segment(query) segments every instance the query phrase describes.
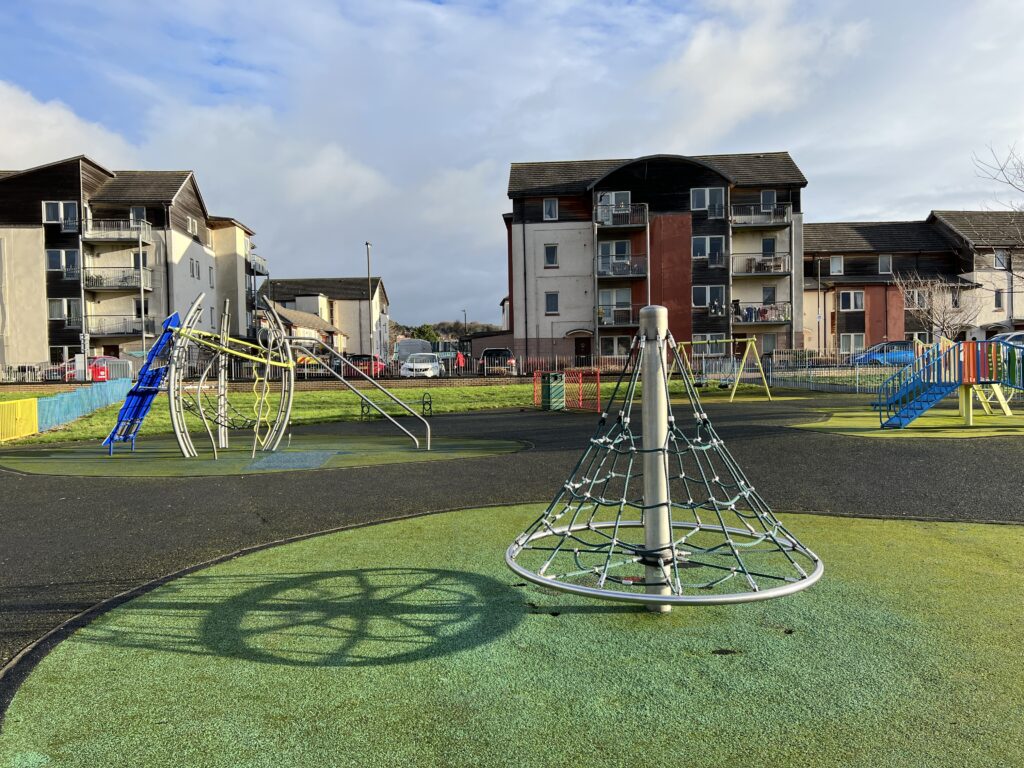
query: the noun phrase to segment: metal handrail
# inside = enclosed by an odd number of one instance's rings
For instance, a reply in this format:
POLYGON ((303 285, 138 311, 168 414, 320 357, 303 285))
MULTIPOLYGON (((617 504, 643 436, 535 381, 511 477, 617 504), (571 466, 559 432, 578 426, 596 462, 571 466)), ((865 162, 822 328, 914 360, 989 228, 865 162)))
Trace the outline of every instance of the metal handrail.
POLYGON ((766 254, 762 252, 754 252, 752 253, 736 253, 732 254, 733 274, 750 275, 774 274, 787 273, 791 271, 789 252, 777 252, 773 254, 766 254))
POLYGON ((119 239, 137 239, 141 233, 142 239, 152 241, 152 227, 150 223, 144 220, 122 219, 87 219, 84 223, 83 234, 85 238, 110 236, 119 239))
POLYGON ((792 203, 778 203, 773 205, 753 204, 746 204, 732 205, 731 210, 733 224, 762 224, 789 223, 792 218, 792 203))
MULTIPOLYGON (((140 287, 140 272, 138 268, 128 267, 99 267, 87 265, 84 270, 85 278, 85 289, 92 290, 110 288, 120 288, 131 289, 140 287)), ((143 267, 142 272, 142 287, 148 290, 152 288, 152 268, 143 267)))
POLYGON ((791 302, 785 301, 769 302, 746 302, 734 301, 728 309, 735 323, 783 323, 792 321, 792 307, 791 302))
POLYGON ((624 277, 647 276, 647 257, 643 254, 631 254, 624 257, 605 254, 598 254, 597 277, 624 277))
POLYGON ((877 404, 882 424, 906 409, 923 394, 924 390, 933 385, 957 385, 962 377, 961 343, 957 342, 943 351, 940 344, 936 344, 926 350, 912 362, 888 378, 879 386, 877 404))
POLYGON ((366 396, 310 349, 311 346, 323 347, 331 356, 340 360, 343 366, 350 368, 358 375, 375 387, 403 410, 423 423, 426 433, 426 450, 431 450, 431 429, 428 421, 367 374, 357 368, 350 360, 321 340, 301 337, 286 337, 293 350, 309 356, 345 385, 363 401, 378 412, 413 440, 416 447, 420 447, 419 441, 413 433, 404 427, 393 417, 366 396))
POLYGON ((602 226, 646 226, 648 217, 647 204, 642 203, 636 204, 609 204, 597 204, 593 210, 594 222, 602 226))

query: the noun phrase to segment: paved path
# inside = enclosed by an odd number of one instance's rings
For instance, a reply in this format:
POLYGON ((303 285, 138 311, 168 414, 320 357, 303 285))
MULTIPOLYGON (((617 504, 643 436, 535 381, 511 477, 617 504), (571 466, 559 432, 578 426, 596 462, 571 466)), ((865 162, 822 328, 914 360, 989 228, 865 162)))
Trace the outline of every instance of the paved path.
MULTIPOLYGON (((438 416, 432 421, 436 435, 525 439, 534 447, 518 454, 468 460, 239 477, 147 479, 58 478, 0 473, 0 667, 25 645, 66 619, 104 599, 158 577, 243 548, 309 532, 425 512, 490 504, 547 501, 564 479, 595 426, 595 416, 530 412, 438 416)), ((974 440, 883 440, 836 436, 788 428, 784 425, 807 419, 808 405, 822 406, 818 400, 709 405, 709 415, 747 475, 774 509, 841 514, 1024 522, 1019 482, 1004 468, 1023 464, 1024 440, 1009 438, 974 440)), ((325 434, 380 434, 385 424, 340 423, 301 428, 305 432, 325 434)))

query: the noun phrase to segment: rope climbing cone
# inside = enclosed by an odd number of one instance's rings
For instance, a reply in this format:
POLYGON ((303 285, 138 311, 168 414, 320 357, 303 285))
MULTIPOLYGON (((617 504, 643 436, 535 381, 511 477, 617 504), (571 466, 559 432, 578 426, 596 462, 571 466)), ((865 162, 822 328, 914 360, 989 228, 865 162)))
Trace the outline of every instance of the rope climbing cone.
POLYGON ((754 601, 787 595, 810 586, 824 574, 822 560, 785 528, 751 484, 716 433, 684 368, 676 343, 668 331, 667 309, 653 305, 640 311, 640 329, 632 344, 629 360, 611 394, 595 432, 573 470, 543 514, 512 543, 505 554, 508 566, 523 578, 543 586, 598 598, 644 603, 652 610, 666 611, 674 604, 710 604, 754 601), (687 425, 677 423, 670 399, 670 381, 680 381, 688 399, 687 425))

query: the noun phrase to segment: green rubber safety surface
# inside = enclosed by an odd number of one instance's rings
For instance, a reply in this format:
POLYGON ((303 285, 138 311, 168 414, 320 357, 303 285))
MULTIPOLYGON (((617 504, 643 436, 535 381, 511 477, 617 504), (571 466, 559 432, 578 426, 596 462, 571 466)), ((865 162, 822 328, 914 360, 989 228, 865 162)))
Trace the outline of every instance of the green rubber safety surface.
POLYGON ((924 413, 904 429, 881 428, 878 414, 868 406, 852 408, 818 409, 823 418, 817 421, 791 425, 798 428, 849 436, 889 439, 924 438, 950 438, 1019 437, 1024 436, 1024 403, 1015 398, 1011 404, 1012 416, 1004 416, 996 405, 993 415, 986 415, 976 404, 974 412, 974 425, 966 426, 962 417, 958 413, 955 401, 941 404, 924 413))
POLYGON ((507 543, 542 510, 534 506, 475 510, 416 518, 319 537, 259 552, 189 575, 115 609, 58 645, 27 678, 9 708, 0 737, 0 766, 434 766, 638 765, 920 767, 1021 765, 1024 761, 1024 665, 1019 664, 1024 635, 1019 609, 1024 580, 1016 553, 1024 546, 1024 527, 781 515, 785 523, 825 559, 826 576, 808 590, 786 598, 742 605, 677 608, 668 615, 544 590, 518 581, 502 562, 507 543))
POLYGON ((252 454, 252 435, 246 439, 233 436, 232 447, 220 452, 216 461, 209 447, 194 437, 199 456, 191 459, 183 458, 174 438, 162 436, 139 438, 135 452, 126 444, 118 444, 112 457, 99 443, 80 443, 28 447, 0 451, 0 467, 24 473, 69 476, 110 477, 183 477, 235 475, 302 470, 328 469, 385 464, 483 457, 518 451, 525 447, 520 441, 480 439, 434 438, 430 451, 416 448, 409 438, 398 436, 332 438, 320 436, 297 435, 289 442, 285 440, 277 452, 252 454))

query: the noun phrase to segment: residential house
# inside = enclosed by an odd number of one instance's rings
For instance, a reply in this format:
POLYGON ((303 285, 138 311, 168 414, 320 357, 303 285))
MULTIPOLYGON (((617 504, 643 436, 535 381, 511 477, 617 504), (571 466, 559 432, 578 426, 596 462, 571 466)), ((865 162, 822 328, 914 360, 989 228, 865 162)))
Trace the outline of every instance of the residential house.
POLYGON ((575 355, 577 359, 625 354, 637 329, 639 308, 650 302, 668 307, 670 328, 677 341, 709 341, 756 336, 761 352, 802 345, 803 270, 792 267, 803 262, 801 191, 808 182, 787 152, 696 156, 657 155, 633 159, 513 163, 507 188, 513 210, 504 216, 508 239, 508 313, 517 356, 575 355))
POLYGON ((352 354, 379 354, 384 360, 388 358, 390 325, 388 299, 381 277, 362 278, 312 278, 268 280, 261 289, 267 297, 284 307, 315 314, 342 332, 347 339, 347 351, 352 354))
POLYGON ((282 304, 270 300, 269 305, 276 311, 284 326, 286 333, 290 336, 317 340, 342 353, 346 353, 347 336, 338 328, 326 321, 319 314, 289 308, 282 304))
MULTIPOLYGON (((120 356, 154 337, 160 321, 173 311, 184 311, 201 292, 207 296, 199 329, 217 331, 224 297, 241 303, 238 292, 219 293, 222 279, 229 285, 249 283, 267 272, 265 262, 249 258, 240 249, 218 252, 209 215, 192 171, 111 171, 82 155, 25 170, 0 172, 0 364, 63 362, 79 354, 120 356)), ((222 219, 218 224, 228 241, 232 229, 244 232, 251 246, 252 231, 234 221, 222 219)), ((233 331, 245 336, 245 310, 233 307, 233 331)))
POLYGON ((954 245, 942 230, 930 220, 925 221, 804 223, 804 316, 803 321, 804 347, 815 349, 838 349, 844 352, 857 352, 879 342, 915 339, 925 342, 932 342, 932 329, 925 327, 920 318, 905 308, 904 296, 895 281, 898 275, 916 275, 948 285, 953 301, 959 301, 959 291, 975 287, 972 282, 961 278, 962 263, 954 245))

